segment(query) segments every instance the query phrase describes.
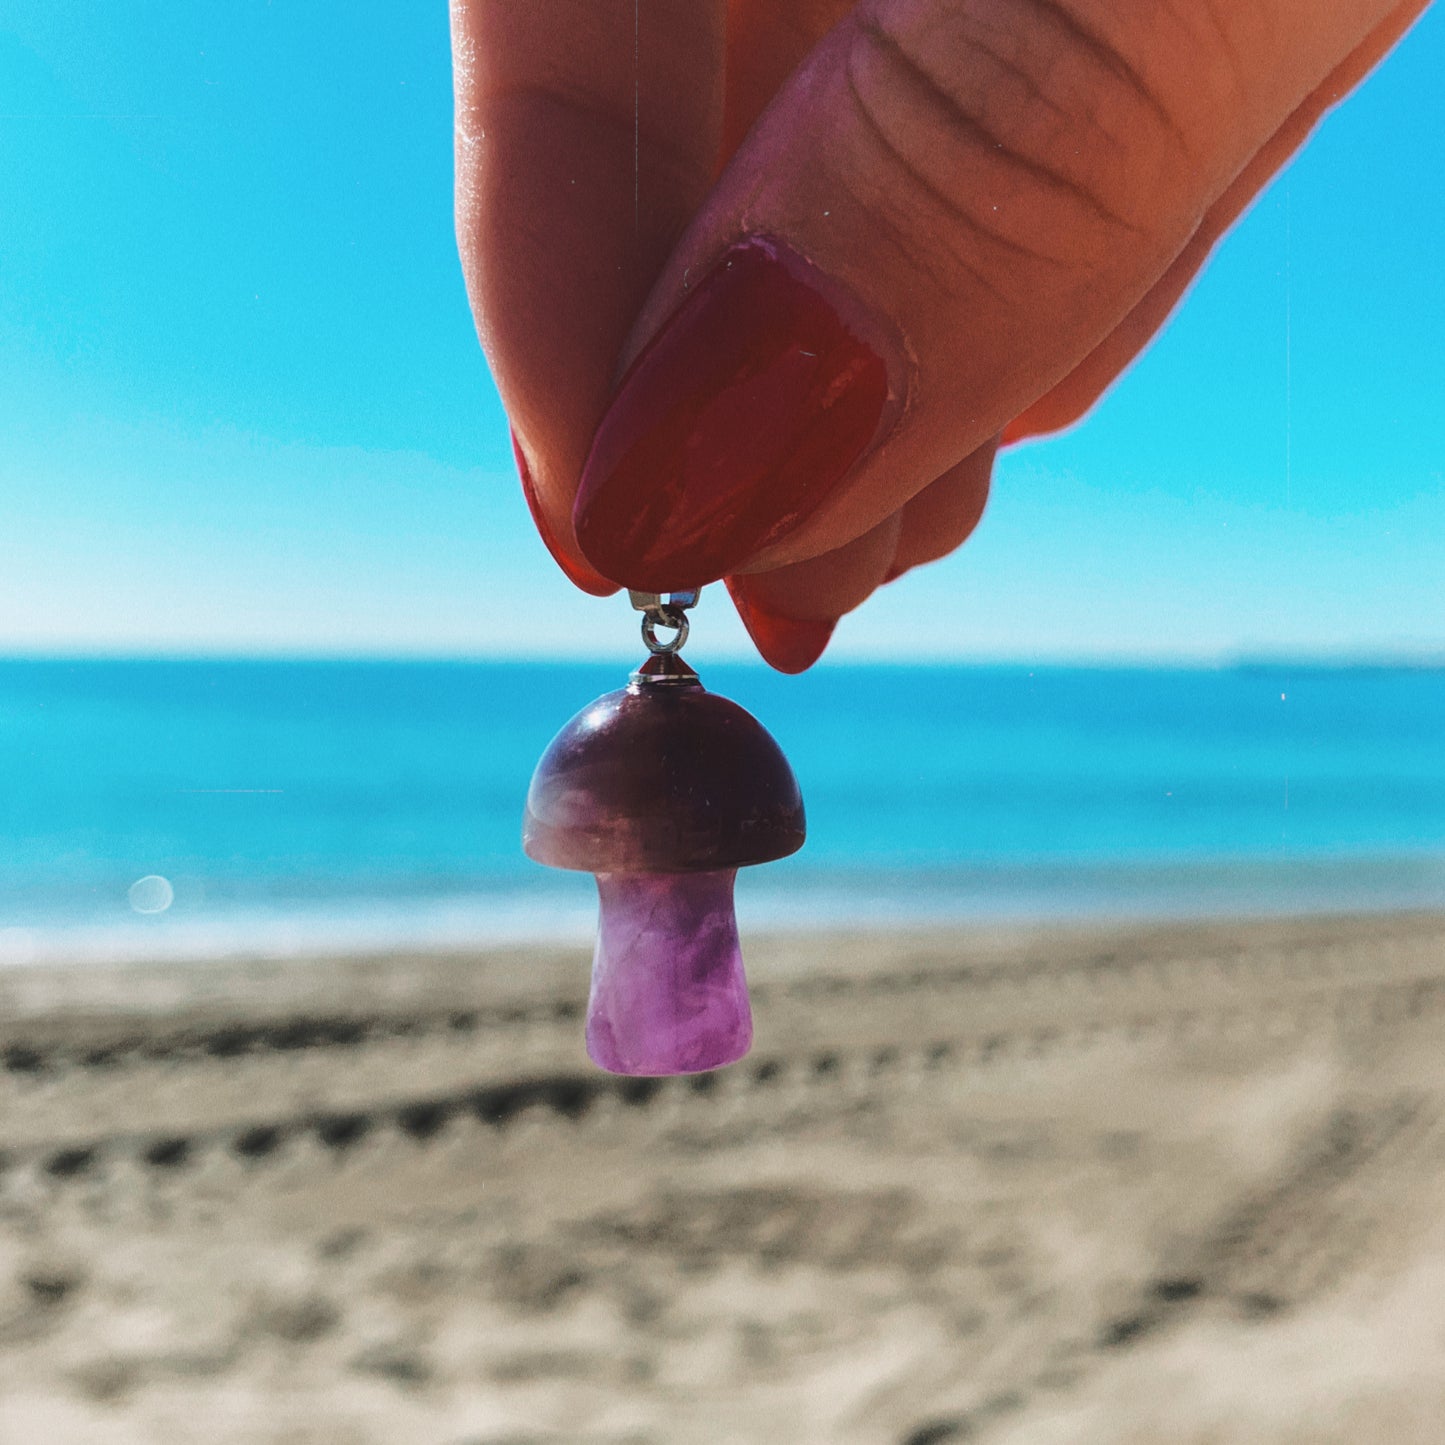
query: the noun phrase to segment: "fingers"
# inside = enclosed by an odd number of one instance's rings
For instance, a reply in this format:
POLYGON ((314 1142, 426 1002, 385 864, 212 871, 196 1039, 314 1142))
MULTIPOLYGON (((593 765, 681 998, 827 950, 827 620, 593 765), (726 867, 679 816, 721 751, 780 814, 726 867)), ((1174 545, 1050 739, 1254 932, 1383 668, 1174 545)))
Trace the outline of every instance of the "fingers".
POLYGON ((903 508, 851 543, 812 559, 756 573, 727 578, 728 588, 747 630, 766 661, 782 672, 799 673, 814 663, 826 648, 839 619, 863 603, 879 586, 915 566, 940 558, 961 545, 977 526, 985 507, 997 441, 994 437, 911 499, 903 508))
POLYGON ((989 495, 991 475, 1000 438, 991 438, 953 468, 910 499, 902 511, 902 524, 895 558, 885 580, 893 580, 911 568, 942 558, 960 546, 973 533, 982 517, 989 495))
POLYGON ((731 0, 728 7, 726 79, 722 158, 730 157, 769 102, 816 43, 853 8, 854 0, 731 0))
POLYGON ((1156 285, 1249 158, 1395 8, 1391 0, 1216 0, 1117 7, 1111 0, 864 0, 807 58, 749 134, 667 264, 628 346, 638 356, 593 440, 574 516, 582 551, 603 575, 652 590, 811 558, 861 537, 1073 370, 1156 285))
POLYGON ((1400 39, 1427 6, 1430 0, 1408 0, 1382 23, 1315 89, 1250 161, 1207 212, 1198 229, 1171 266, 1119 325, 1066 377, 1007 426, 1004 440, 1012 442, 1063 428, 1079 420, 1147 344, 1168 317, 1220 239, 1265 186, 1303 144, 1327 110, 1354 89, 1400 39))
POLYGON ((571 522, 573 496, 587 448, 614 384, 620 347, 668 253, 714 177, 721 122, 725 0, 452 0, 456 91, 456 209, 459 246, 478 330, 514 429, 527 497, 545 541, 571 577, 590 591, 612 590, 578 552, 571 522))
POLYGON ((779 671, 797 674, 812 665, 824 650, 840 617, 860 604, 884 581, 894 561, 903 518, 898 512, 863 535, 835 551, 802 562, 756 574, 728 577, 727 586, 745 626, 763 658, 779 671))

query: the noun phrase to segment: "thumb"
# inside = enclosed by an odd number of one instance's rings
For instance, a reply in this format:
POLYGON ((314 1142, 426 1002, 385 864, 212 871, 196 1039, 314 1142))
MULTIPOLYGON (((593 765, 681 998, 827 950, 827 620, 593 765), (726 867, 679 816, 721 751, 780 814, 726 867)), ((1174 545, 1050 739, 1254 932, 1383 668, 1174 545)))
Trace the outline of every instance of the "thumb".
POLYGON ((755 126, 681 240, 641 314, 626 355, 635 357, 594 438, 573 514, 582 551, 604 576, 642 589, 669 590, 806 559, 862 536, 995 433, 1069 372, 1118 325, 1185 247, 1212 203, 1325 76, 1399 5, 1399 0, 1139 0, 864 0, 811 52, 755 126))

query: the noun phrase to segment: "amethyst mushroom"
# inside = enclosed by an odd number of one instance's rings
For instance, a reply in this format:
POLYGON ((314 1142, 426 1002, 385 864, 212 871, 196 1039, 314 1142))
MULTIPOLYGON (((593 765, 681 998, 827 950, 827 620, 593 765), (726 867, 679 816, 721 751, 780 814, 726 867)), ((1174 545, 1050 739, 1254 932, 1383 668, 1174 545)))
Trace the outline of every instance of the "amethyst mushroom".
POLYGON ((803 804, 793 772, 771 735, 743 708, 704 689, 692 667, 673 655, 649 657, 626 688, 603 696, 571 720, 550 744, 534 772, 527 799, 523 843, 528 856, 548 866, 593 872, 598 882, 600 914, 586 1029, 587 1052, 605 1070, 628 1075, 669 1075, 709 1070, 738 1060, 751 1046, 752 1024, 732 898, 737 868, 787 856, 802 846, 805 834, 803 804))

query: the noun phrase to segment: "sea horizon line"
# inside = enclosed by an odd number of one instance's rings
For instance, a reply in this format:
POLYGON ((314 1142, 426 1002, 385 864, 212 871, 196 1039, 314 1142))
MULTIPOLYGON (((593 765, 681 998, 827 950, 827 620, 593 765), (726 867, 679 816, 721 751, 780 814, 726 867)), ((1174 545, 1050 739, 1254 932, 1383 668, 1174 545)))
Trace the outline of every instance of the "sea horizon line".
MULTIPOLYGON (((1216 653, 1133 653, 916 655, 845 654, 821 659, 813 671, 867 670, 888 671, 988 670, 1245 672, 1284 669, 1341 672, 1445 670, 1445 650, 1343 650, 1339 652, 1231 651, 1216 653)), ((229 648, 128 650, 99 648, 53 649, 0 648, 0 666, 49 665, 166 665, 251 666, 255 665, 416 666, 596 667, 633 662, 641 649, 612 649, 592 653, 472 652, 460 650, 268 649, 229 648)), ((729 648, 699 659, 709 666, 767 668, 755 654, 729 648)))

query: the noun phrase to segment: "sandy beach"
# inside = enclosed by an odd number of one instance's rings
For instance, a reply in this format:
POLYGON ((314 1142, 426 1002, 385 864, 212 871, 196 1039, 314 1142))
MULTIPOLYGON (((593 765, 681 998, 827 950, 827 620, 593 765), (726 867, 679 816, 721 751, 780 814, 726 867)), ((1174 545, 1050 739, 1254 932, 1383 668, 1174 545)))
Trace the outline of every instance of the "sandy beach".
POLYGON ((619 1081, 590 1069, 579 1040, 587 961, 577 950, 100 969, 10 969, 0 987, 0 1442, 93 1445, 397 1445, 721 1445, 725 1442, 1282 1445, 1438 1442, 1445 1430, 1445 917, 752 939, 756 1048, 741 1066, 691 1080, 619 1081))

